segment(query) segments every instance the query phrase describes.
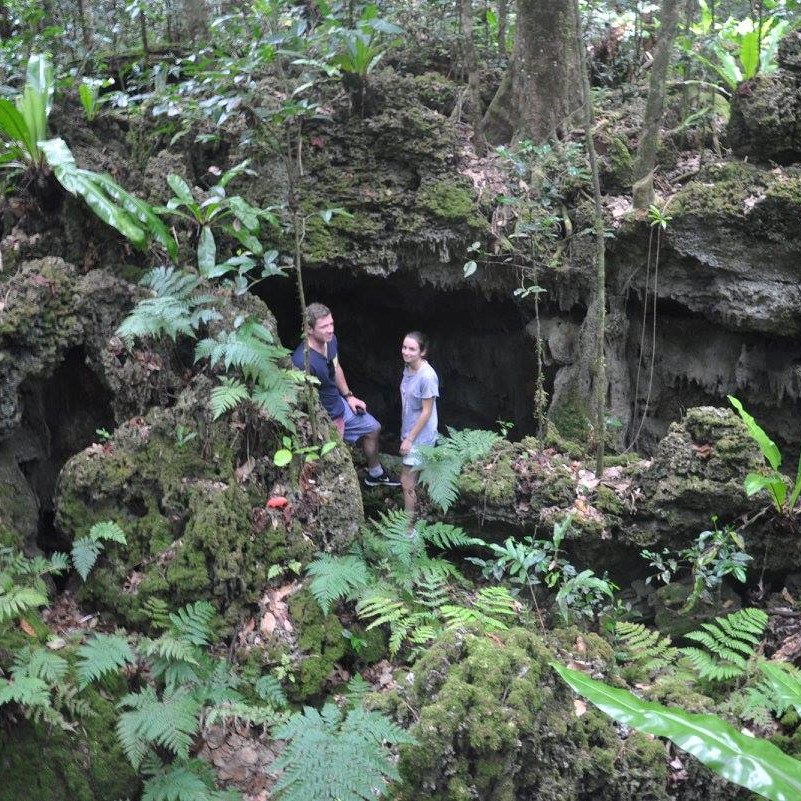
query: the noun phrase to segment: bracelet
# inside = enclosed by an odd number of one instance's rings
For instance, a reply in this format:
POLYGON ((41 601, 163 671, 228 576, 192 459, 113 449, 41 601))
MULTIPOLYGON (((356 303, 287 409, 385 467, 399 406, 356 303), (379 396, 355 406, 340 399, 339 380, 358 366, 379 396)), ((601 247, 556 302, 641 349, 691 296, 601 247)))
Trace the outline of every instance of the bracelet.
POLYGON ((353 393, 350 391, 349 391, 342 396, 342 397, 346 399, 352 397, 353 397, 353 393))

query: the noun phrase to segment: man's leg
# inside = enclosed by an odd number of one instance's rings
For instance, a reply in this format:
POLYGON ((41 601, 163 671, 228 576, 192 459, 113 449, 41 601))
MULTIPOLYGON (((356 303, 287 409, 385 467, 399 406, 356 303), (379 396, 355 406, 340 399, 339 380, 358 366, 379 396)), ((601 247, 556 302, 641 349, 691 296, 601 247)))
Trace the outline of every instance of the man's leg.
POLYGON ((374 469, 380 466, 379 455, 379 440, 380 426, 379 428, 367 434, 361 438, 361 446, 364 452, 367 463, 368 470, 374 469))

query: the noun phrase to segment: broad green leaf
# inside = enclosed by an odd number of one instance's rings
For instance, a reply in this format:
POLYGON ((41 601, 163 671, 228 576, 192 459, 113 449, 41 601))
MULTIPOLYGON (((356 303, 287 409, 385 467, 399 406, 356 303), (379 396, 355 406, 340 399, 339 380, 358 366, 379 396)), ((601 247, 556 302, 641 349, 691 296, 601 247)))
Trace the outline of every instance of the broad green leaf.
POLYGON ((197 254, 198 268, 201 274, 207 277, 209 272, 213 270, 216 264, 216 245, 212 230, 209 226, 203 226, 200 233, 197 250, 197 254))
POLYGON ((780 707, 779 712, 783 713, 788 707, 792 706, 797 714, 801 715, 801 683, 796 672, 795 676, 791 671, 792 667, 786 663, 762 662, 759 666, 767 678, 775 694, 780 707))
POLYGON ((175 174, 170 174, 167 178, 168 184, 179 200, 186 205, 191 205, 195 203, 190 187, 184 179, 175 174))
POLYGON ((778 448, 761 427, 757 424, 755 420, 743 407, 741 402, 735 397, 730 395, 726 397, 736 410, 746 425, 750 435, 758 444, 765 458, 774 470, 778 470, 781 464, 781 455, 778 448))
POLYGON ((610 687, 579 672, 552 663, 555 671, 578 693, 582 695, 615 720, 649 734, 667 738, 696 758, 717 774, 772 801, 797 801, 801 796, 801 762, 792 758, 768 741, 743 734, 725 721, 715 716, 690 713, 653 702, 646 702, 627 691, 610 687))
POLYGON ((81 196, 100 219, 115 228, 138 247, 144 248, 148 242, 145 232, 127 212, 116 205, 94 181, 95 173, 78 169, 73 156, 63 139, 57 138, 40 142, 48 162, 52 168, 55 176, 65 189, 72 194, 81 196))
POLYGON ((30 56, 27 67, 27 73, 26 88, 30 87, 38 95, 43 98, 45 117, 49 116, 52 106, 55 85, 53 67, 48 56, 35 54, 30 56))
POLYGON ((32 136, 24 117, 13 103, 8 99, 0 98, 0 136, 15 145, 21 146, 30 158, 34 158, 37 150, 36 140, 32 136))
POLYGON ((173 260, 177 259, 177 244, 172 234, 156 213, 155 209, 147 202, 133 195, 119 185, 109 176, 105 174, 82 171, 95 184, 103 189, 110 197, 136 220, 154 240, 163 246, 173 260))
POLYGON ((234 196, 229 199, 229 206, 238 220, 251 232, 258 232, 260 225, 259 218, 256 210, 251 207, 244 199, 239 196, 234 196))
POLYGON ((739 59, 742 66, 742 78, 747 79, 756 76, 759 63, 759 34, 755 29, 741 36, 739 52, 739 59))
POLYGON ((801 493, 801 455, 800 453, 795 483, 788 504, 788 512, 792 513, 794 509, 799 496, 801 493))
POLYGON ((281 467, 285 467, 292 461, 293 455, 291 451, 286 449, 280 449, 274 454, 273 461, 276 466, 281 467))
POLYGON ((750 497, 758 492, 765 491, 769 492, 775 501, 778 508, 781 509, 784 505, 786 497, 786 486, 783 479, 778 473, 771 476, 766 476, 754 473, 749 473, 746 477, 744 483, 745 494, 750 497))
POLYGON ((465 278, 469 277, 476 272, 477 264, 475 260, 470 260, 464 264, 464 276, 465 278))

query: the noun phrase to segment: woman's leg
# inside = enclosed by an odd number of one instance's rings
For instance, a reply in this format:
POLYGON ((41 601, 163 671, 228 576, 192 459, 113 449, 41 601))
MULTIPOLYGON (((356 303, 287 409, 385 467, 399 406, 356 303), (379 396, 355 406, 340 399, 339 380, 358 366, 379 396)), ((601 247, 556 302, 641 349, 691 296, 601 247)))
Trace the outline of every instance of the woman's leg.
POLYGON ((417 513, 417 497, 416 488, 419 471, 414 469, 407 465, 403 465, 400 476, 400 480, 403 491, 404 508, 409 517, 413 523, 417 513))

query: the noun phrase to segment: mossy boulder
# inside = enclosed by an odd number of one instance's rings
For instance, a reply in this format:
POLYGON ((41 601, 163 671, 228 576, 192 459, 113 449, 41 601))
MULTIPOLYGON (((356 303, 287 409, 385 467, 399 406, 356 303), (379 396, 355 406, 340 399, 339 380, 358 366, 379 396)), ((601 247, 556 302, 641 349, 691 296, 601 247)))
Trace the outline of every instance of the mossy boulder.
POLYGON ((779 69, 771 74, 759 75, 741 84, 734 93, 731 104, 731 114, 727 131, 728 144, 736 154, 760 161, 774 160, 784 164, 797 161, 801 155, 801 62, 798 30, 793 30, 781 41, 779 49, 779 69))
MULTIPOLYGON (((475 798, 484 801, 580 801, 668 800, 667 767, 663 745, 634 732, 624 741, 614 723, 591 707, 577 717, 572 694, 549 667, 556 654, 538 635, 518 628, 492 636, 453 632, 438 642, 414 665, 396 706, 399 717, 410 726, 418 745, 403 747, 399 766, 402 782, 393 789, 393 797, 399 801, 467 801, 475 798)), ((610 659, 611 651, 591 634, 581 641, 590 661, 610 659)))
POLYGON ((346 448, 336 448, 306 471, 304 485, 272 464, 272 454, 280 444, 280 431, 257 414, 212 421, 208 412, 209 381, 199 376, 171 409, 158 408, 119 427, 108 442, 90 447, 69 461, 60 475, 56 503, 56 525, 70 539, 84 536, 95 522, 112 518, 126 531, 127 546, 110 545, 82 591, 83 598, 135 625, 143 620, 143 603, 151 596, 162 598, 174 606, 204 598, 211 599, 233 624, 242 613, 242 605, 254 605, 266 585, 269 568, 308 561, 315 549, 345 547, 363 518, 356 475, 346 448), (267 499, 276 492, 289 500, 283 508, 266 508, 267 499), (177 440, 178 427, 197 436, 181 443, 177 440))
POLYGON ((76 730, 71 732, 20 718, 9 731, 0 725, 0 801, 28 801, 33 798, 54 801, 106 801, 110 799, 133 798, 139 794, 140 780, 129 764, 113 733, 118 714, 114 703, 90 688, 81 694, 91 707, 92 714, 84 716, 76 730))
POLYGON ((666 436, 660 443, 650 468, 643 472, 640 484, 643 496, 637 516, 650 518, 646 526, 653 533, 675 544, 677 537, 696 535, 709 527, 711 515, 720 514, 731 520, 755 506, 745 495, 743 484, 746 473, 761 469, 763 461, 759 451, 739 417, 731 410, 712 407, 697 407, 687 411, 682 421, 672 424, 666 436))

